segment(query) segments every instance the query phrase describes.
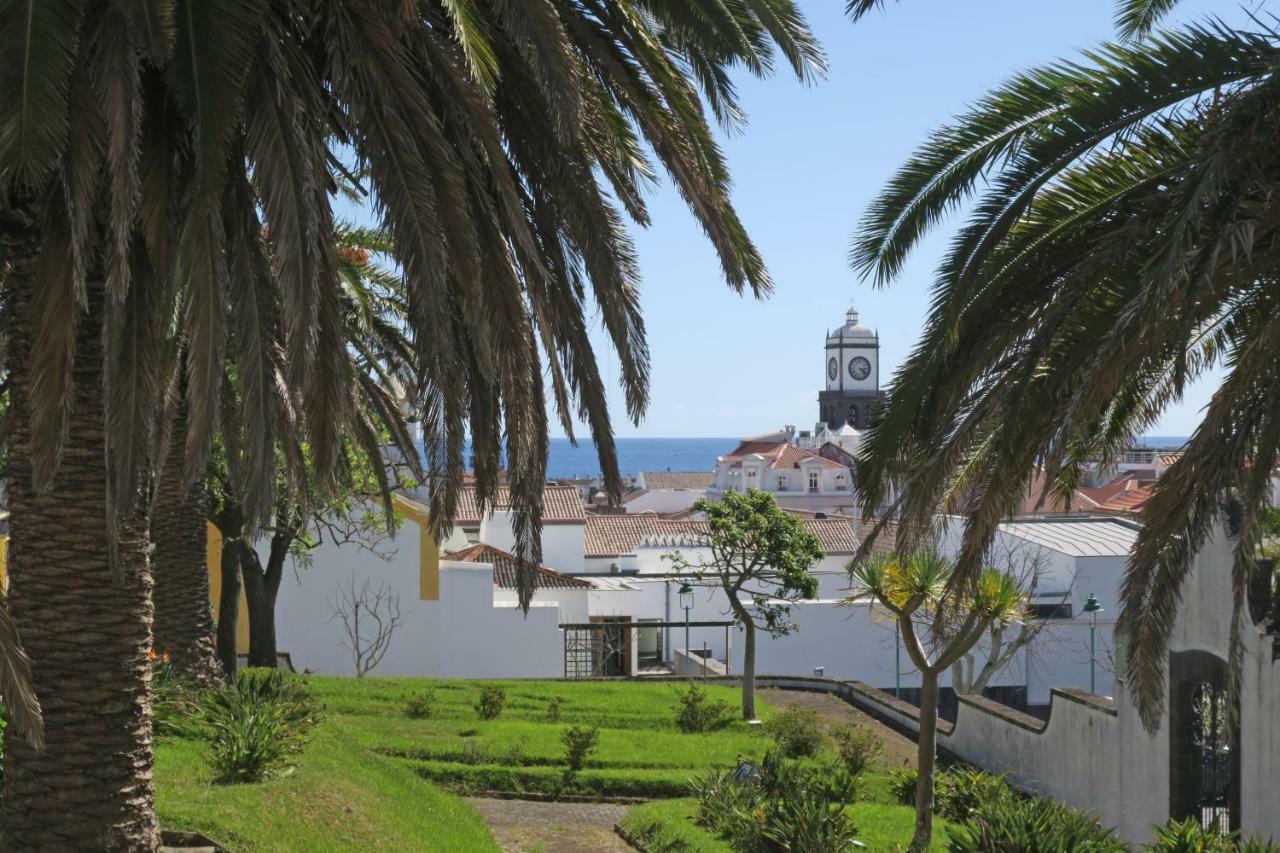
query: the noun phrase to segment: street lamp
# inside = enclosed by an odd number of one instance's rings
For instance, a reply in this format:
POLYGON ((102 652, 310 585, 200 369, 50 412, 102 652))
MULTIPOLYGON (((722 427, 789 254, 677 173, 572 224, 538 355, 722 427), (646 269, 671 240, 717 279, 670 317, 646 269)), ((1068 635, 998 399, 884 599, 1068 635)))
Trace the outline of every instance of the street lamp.
POLYGON ((689 583, 684 582, 678 592, 679 606, 685 610, 685 655, 683 669, 683 674, 688 675, 689 671, 690 639, 689 632, 690 611, 694 605, 695 600, 694 589, 689 583))
POLYGON ((1096 693, 1096 634, 1097 614, 1104 611, 1095 594, 1090 593, 1083 605, 1082 611, 1090 615, 1090 693, 1096 693))

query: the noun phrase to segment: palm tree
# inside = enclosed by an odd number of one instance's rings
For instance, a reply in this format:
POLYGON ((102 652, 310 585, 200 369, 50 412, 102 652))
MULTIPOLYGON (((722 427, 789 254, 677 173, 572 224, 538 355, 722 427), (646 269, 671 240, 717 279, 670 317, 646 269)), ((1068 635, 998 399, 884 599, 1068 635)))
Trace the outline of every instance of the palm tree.
MULTIPOLYGON (((1180 460, 1159 480, 1126 572, 1119 628, 1128 653, 1126 681, 1149 728, 1162 714, 1167 645, 1185 578, 1225 499, 1239 502, 1230 530, 1237 544, 1232 583, 1239 608, 1253 568, 1259 509, 1280 449, 1280 319, 1272 195, 1280 180, 1273 138, 1280 116, 1280 34, 1262 22, 1246 32, 1215 21, 1159 32, 1150 29, 1173 2, 1124 0, 1119 17, 1127 42, 1102 45, 1075 62, 1061 62, 1018 75, 931 137, 896 174, 869 209, 852 250, 853 265, 882 284, 894 279, 917 240, 955 206, 976 197, 969 217, 937 271, 934 300, 923 337, 897 376, 857 477, 869 507, 897 480, 903 488, 893 514, 912 530, 940 507, 967 515, 955 582, 971 584, 999 522, 1016 510, 1039 466, 1061 500, 1067 500, 1089 460, 1111 461, 1180 397, 1186 384, 1218 365, 1226 374, 1180 460)), ((1241 619, 1233 621, 1232 658, 1239 667, 1241 619)))
POLYGON ((905 555, 878 555, 850 565, 852 596, 845 601, 846 605, 870 597, 876 605, 885 609, 898 624, 904 648, 921 674, 921 695, 917 741, 916 826, 910 850, 920 852, 930 850, 933 825, 939 677, 962 658, 992 626, 1004 626, 1020 621, 1026 608, 1024 594, 1011 575, 989 568, 980 570, 972 593, 961 593, 952 582, 955 565, 934 551, 922 550, 905 555))
POLYGON ((649 373, 634 252, 623 222, 648 223, 643 193, 660 162, 709 236, 732 288, 766 293, 771 281, 728 198, 729 175, 703 104, 727 125, 741 119, 729 69, 767 73, 777 51, 802 78, 821 69, 822 57, 791 0, 537 0, 480 4, 471 0, 273 2, 169 0, 144 4, 8 1, 0 9, 9 37, 0 49, 0 222, 10 390, 11 613, 34 665, 34 687, 45 711, 46 749, 40 755, 7 735, 3 827, 9 847, 140 848, 154 847, 147 655, 153 640, 144 473, 157 458, 162 399, 181 363, 186 402, 185 487, 200 481, 225 411, 233 409, 244 433, 245 505, 251 524, 264 524, 274 504, 276 438, 283 415, 296 415, 322 487, 332 484, 341 459, 343 412, 351 403, 334 258, 331 169, 360 175, 403 269, 436 527, 447 528, 456 506, 469 431, 482 501, 494 494, 503 435, 523 562, 536 565, 547 440, 544 374, 563 426, 587 422, 611 491, 619 489, 604 387, 587 331, 590 297, 621 363, 629 417, 643 416, 649 373), (284 376, 306 401, 300 413, 275 409, 271 309, 279 305, 284 319, 284 376), (222 393, 228 369, 240 382, 234 397, 222 393), (257 250, 265 228, 270 254, 257 250))

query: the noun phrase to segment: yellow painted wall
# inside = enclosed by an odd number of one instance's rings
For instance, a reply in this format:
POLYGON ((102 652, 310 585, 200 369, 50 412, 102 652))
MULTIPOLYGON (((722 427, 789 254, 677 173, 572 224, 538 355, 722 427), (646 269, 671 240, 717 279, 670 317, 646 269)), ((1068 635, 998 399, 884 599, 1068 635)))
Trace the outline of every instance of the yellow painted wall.
POLYGON ((8 537, 0 537, 0 590, 7 594, 7 555, 8 537))
POLYGON ((396 508, 410 521, 418 525, 420 530, 419 567, 419 590, 420 600, 429 601, 440 600, 440 552, 439 545, 428 532, 429 515, 425 507, 402 496, 394 495, 396 508))

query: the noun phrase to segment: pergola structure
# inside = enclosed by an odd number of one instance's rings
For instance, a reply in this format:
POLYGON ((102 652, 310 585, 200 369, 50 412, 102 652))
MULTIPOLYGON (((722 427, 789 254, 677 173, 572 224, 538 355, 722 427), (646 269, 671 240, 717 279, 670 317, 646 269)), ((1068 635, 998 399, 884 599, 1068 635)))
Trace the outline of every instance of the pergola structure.
POLYGON ((732 621, 600 621, 581 623, 563 623, 558 626, 562 629, 565 678, 588 678, 611 675, 618 662, 630 659, 631 631, 641 629, 723 628, 725 632, 726 674, 731 667, 731 630, 736 623, 732 621))

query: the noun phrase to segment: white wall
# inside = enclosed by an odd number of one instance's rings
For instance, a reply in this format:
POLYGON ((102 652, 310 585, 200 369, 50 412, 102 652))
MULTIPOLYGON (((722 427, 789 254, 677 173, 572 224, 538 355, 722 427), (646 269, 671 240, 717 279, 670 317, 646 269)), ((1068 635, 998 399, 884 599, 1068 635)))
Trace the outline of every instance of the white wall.
MULTIPOLYGON (((567 573, 578 572, 583 565, 585 522, 562 524, 544 524, 542 535, 542 564, 548 568, 567 573)), ((514 513, 510 510, 497 510, 482 520, 480 542, 510 553, 515 553, 514 513)))
POLYGON ((406 521, 394 541, 382 545, 385 561, 355 547, 326 544, 315 550, 311 567, 295 571, 287 567, 277 603, 277 637, 279 650, 289 652, 296 667, 326 674, 353 675, 354 669, 350 651, 344 647, 343 621, 333 615, 342 586, 354 577, 358 587, 366 578, 374 589, 381 586, 398 594, 402 623, 393 633, 390 647, 375 673, 383 675, 416 675, 436 677, 552 677, 561 675, 563 669, 558 607, 533 607, 527 617, 511 607, 495 607, 492 567, 446 561, 441 563, 439 601, 420 600, 419 525, 406 521))

